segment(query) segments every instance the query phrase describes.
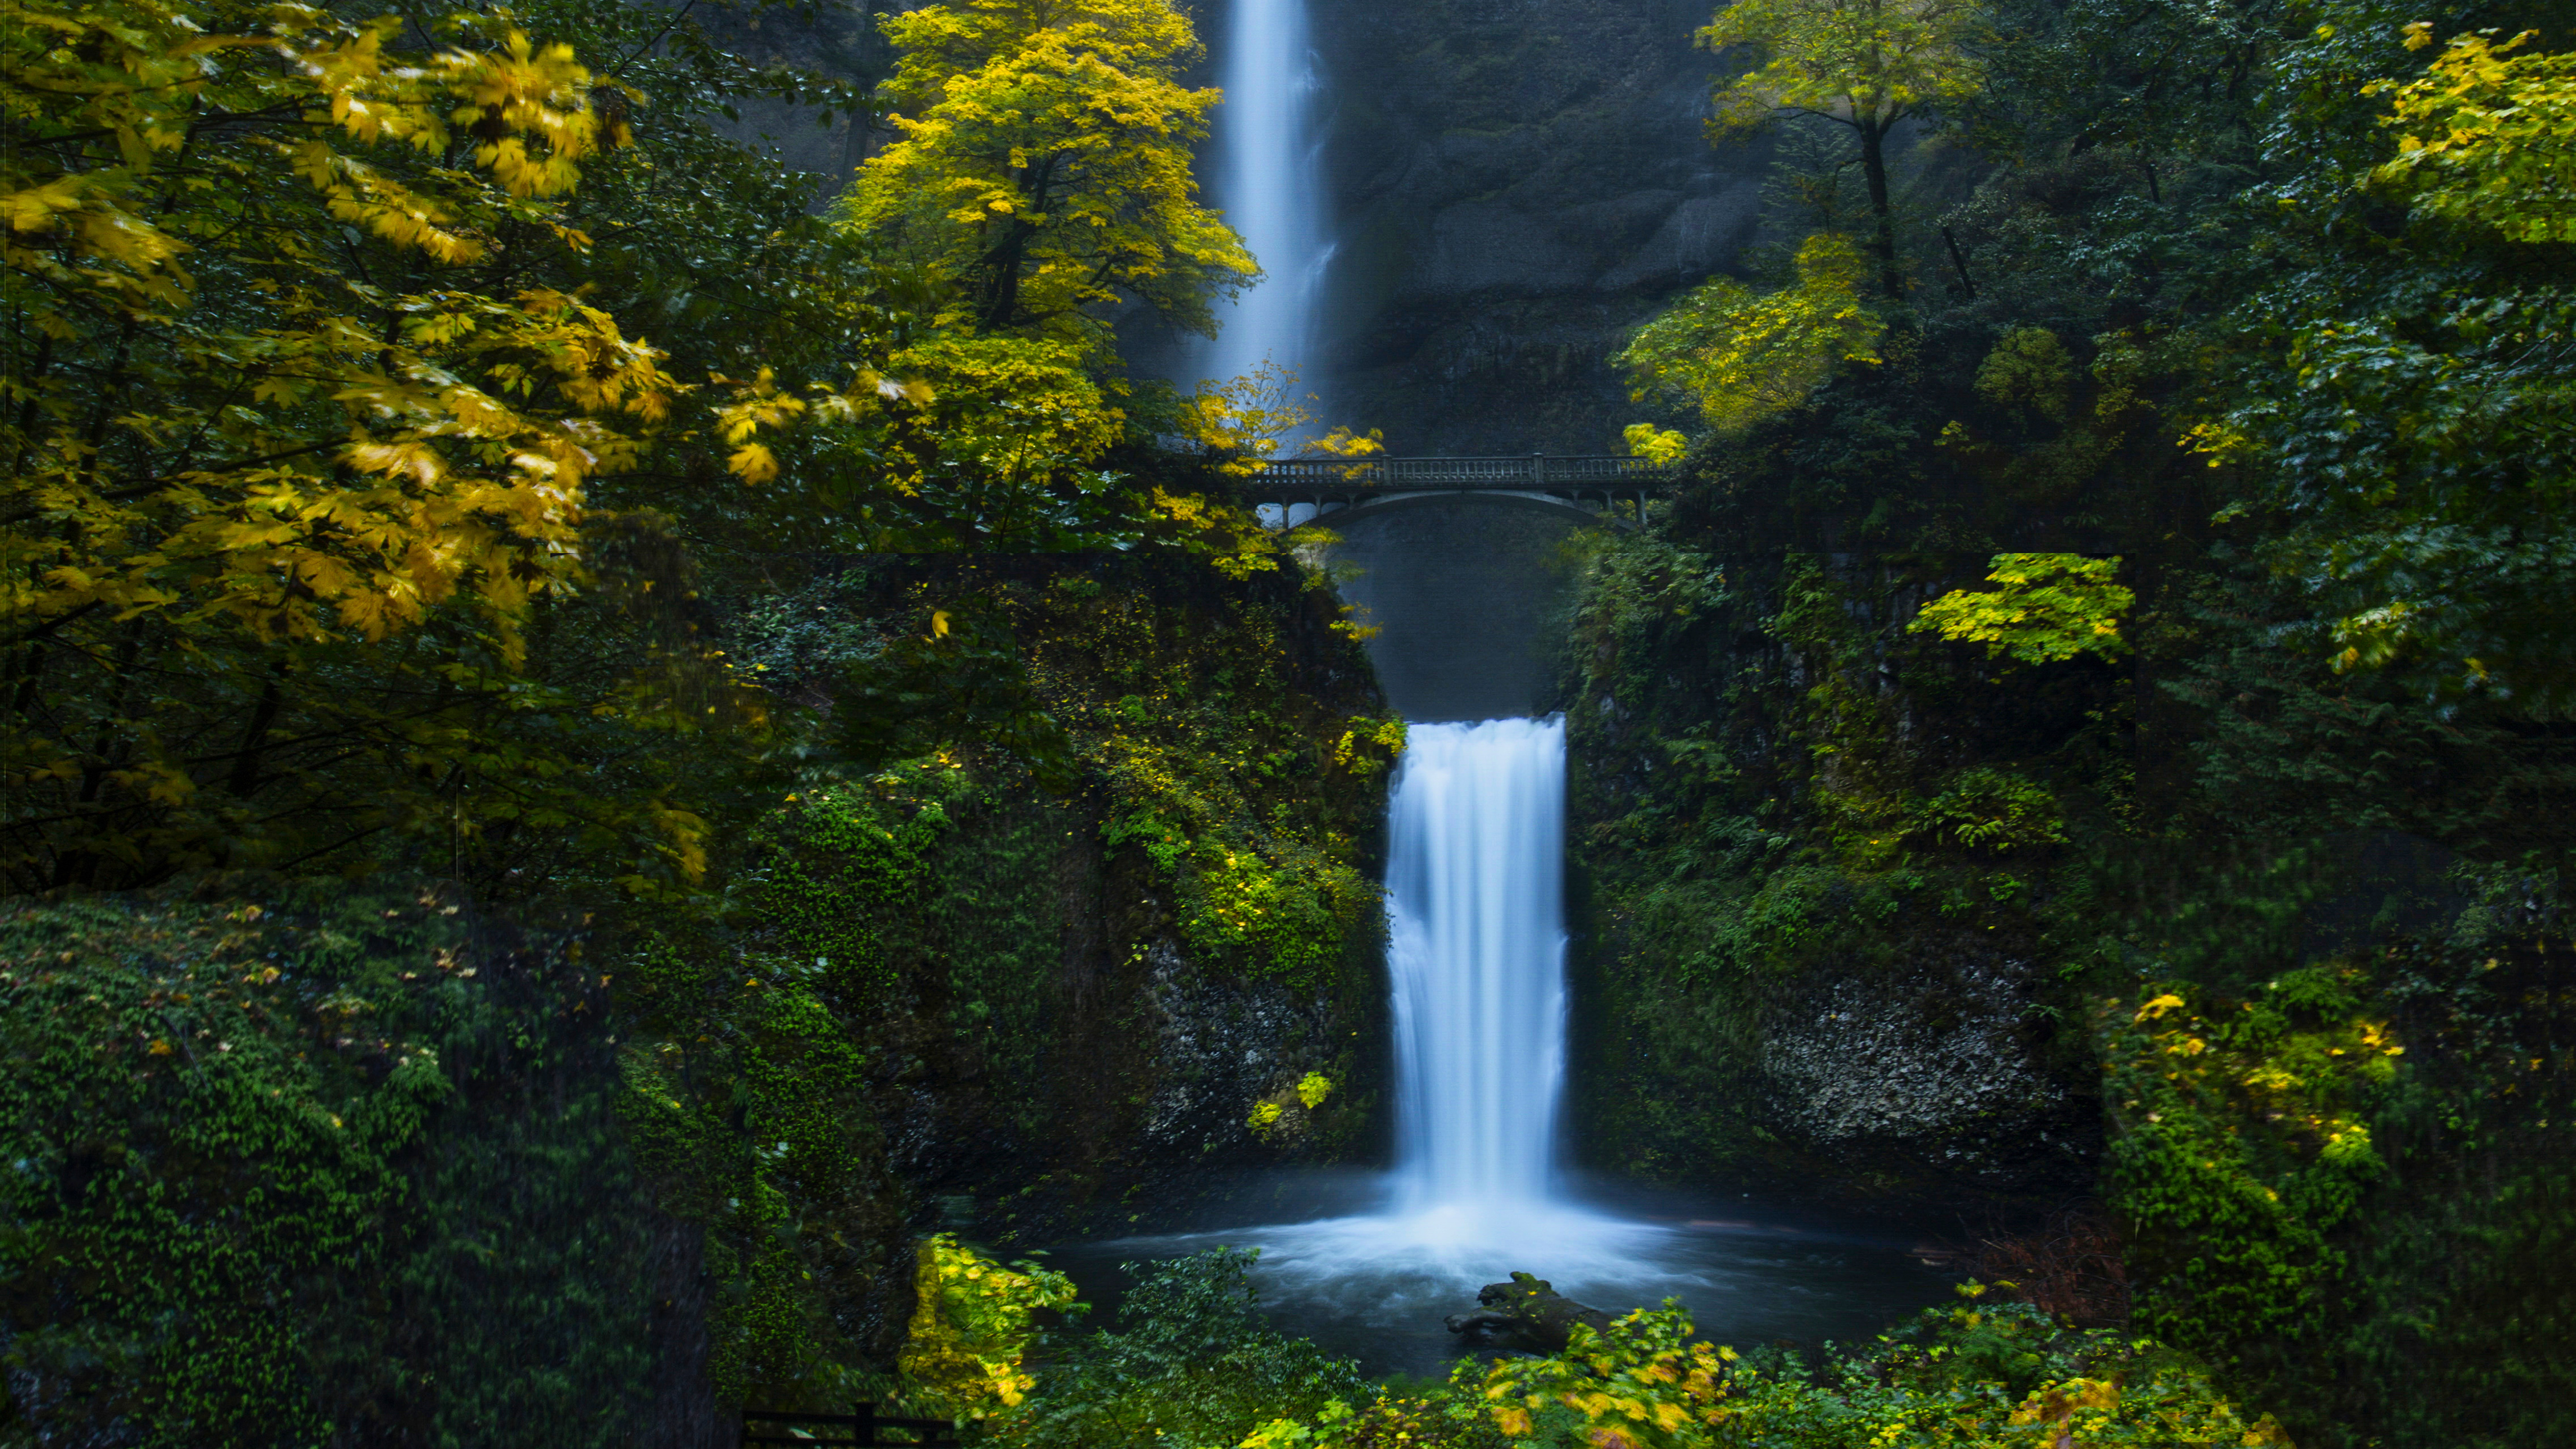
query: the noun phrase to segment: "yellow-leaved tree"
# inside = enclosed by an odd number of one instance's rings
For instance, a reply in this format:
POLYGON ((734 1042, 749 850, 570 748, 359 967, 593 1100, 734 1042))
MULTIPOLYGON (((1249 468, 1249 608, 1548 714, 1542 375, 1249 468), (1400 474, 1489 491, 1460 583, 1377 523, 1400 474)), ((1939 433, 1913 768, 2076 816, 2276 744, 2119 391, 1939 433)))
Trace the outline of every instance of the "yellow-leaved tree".
POLYGON ((1755 65, 1716 87, 1710 130, 1713 140, 1760 125, 1783 113, 1814 115, 1850 127, 1856 136, 1874 221, 1881 287, 1891 299, 1902 299, 1903 281, 1897 265, 1892 202, 1885 153, 1890 134, 1898 124, 1932 106, 1974 94, 1982 82, 1974 47, 1986 24, 1981 9, 1969 0, 1736 0, 1697 34, 1698 44, 1715 51, 1745 46, 1755 52, 1755 65))
MULTIPOLYGON (((2528 50, 2538 33, 2527 30, 2498 45, 2489 31, 2453 37, 2421 77, 2408 82, 2378 81, 2364 88, 2364 94, 2392 93, 2392 108, 2384 123, 2400 132, 2399 155, 2372 172, 2375 183, 2411 196, 2418 213, 2492 227, 2516 242, 2576 242, 2576 54, 2528 50)), ((2404 28, 2408 48, 2423 50, 2435 44, 2429 23, 2417 22, 2404 28)))
POLYGON ((0 700, 12 713, 0 751, 0 879, 19 889, 138 881, 191 865, 289 865, 401 823, 461 839, 502 821, 630 838, 645 876, 687 876, 701 852, 694 817, 664 800, 578 792, 464 725, 460 700, 519 710, 536 698, 516 684, 532 602, 580 583, 585 484, 632 461, 679 391, 655 350, 576 294, 523 282, 525 253, 585 246, 560 209, 584 162, 625 137, 589 109, 590 77, 566 47, 538 44, 503 20, 458 17, 436 43, 409 21, 350 22, 302 5, 10 0, 0 10, 0 93, 11 141, 0 157, 7 362, 0 422, 0 700), (328 775, 358 756, 380 762, 366 789, 328 775), (465 779, 510 778, 468 801, 465 779))
POLYGON ((1219 93, 1185 87, 1179 77, 1201 52, 1187 17, 1166 0, 962 0, 888 16, 883 29, 904 54, 896 74, 882 89, 903 138, 863 165, 845 204, 852 223, 884 233, 960 282, 977 332, 1065 335, 1089 345, 1105 339, 1107 325, 1084 309, 1130 299, 1146 301, 1179 325, 1212 334, 1211 297, 1250 280, 1256 266, 1235 233, 1197 199, 1191 150, 1219 93))
MULTIPOLYGON (((1805 240, 1795 258, 1796 281, 1766 294, 1724 276, 1704 283, 1646 325, 1613 361, 1627 372, 1637 401, 1659 398, 1694 405, 1713 428, 1737 430, 1796 406, 1844 362, 1872 363, 1885 323, 1862 299, 1869 264, 1847 237, 1821 232, 1805 240)), ((1680 439, 1659 443, 1650 428, 1644 444, 1678 455, 1680 439)))
POLYGON ((800 393, 765 377, 742 386, 724 422, 737 473, 757 483, 779 469, 773 446, 824 455, 856 438, 861 453, 846 471, 863 472, 904 504, 882 511, 911 520, 882 534, 875 548, 1043 551, 1163 538, 1232 554, 1259 530, 1209 499, 1136 498, 1099 460, 1132 431, 1107 311, 1120 303, 1143 302, 1182 328, 1213 334, 1212 299, 1256 274, 1239 238, 1198 199, 1190 155, 1218 93, 1184 86, 1179 76, 1201 53, 1187 16, 1164 0, 961 0, 883 18, 902 60, 882 90, 901 138, 860 167, 837 215, 886 259, 920 277, 928 302, 883 365, 908 391, 890 430, 875 413, 860 430, 841 428, 883 383, 869 373, 856 388, 817 382, 800 393))

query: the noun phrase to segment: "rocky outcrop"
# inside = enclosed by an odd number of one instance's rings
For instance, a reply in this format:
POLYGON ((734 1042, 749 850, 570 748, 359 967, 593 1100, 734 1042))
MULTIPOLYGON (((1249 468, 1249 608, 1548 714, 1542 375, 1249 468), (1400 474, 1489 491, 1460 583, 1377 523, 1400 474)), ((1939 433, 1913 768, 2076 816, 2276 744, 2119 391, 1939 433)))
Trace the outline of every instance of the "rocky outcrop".
MULTIPOLYGON (((1225 977, 1198 969, 1168 943, 1159 943, 1147 954, 1151 977, 1144 996, 1154 1017, 1153 1085, 1145 1105, 1140 1133, 1148 1154, 1173 1154, 1185 1161, 1216 1153, 1238 1154, 1256 1138, 1246 1107, 1288 1089, 1303 1075, 1333 1065, 1331 1028, 1338 1019, 1328 998, 1303 999, 1284 986, 1225 977)), ((1305 1113, 1273 1119, 1302 1139, 1305 1113)), ((1259 1136, 1281 1146, 1282 1133, 1275 1129, 1259 1136)))
POLYGON ((1516 1270, 1507 1282, 1486 1285, 1479 1291, 1480 1312, 1451 1315, 1443 1322, 1448 1332, 1461 1335, 1464 1346, 1546 1355, 1564 1352, 1576 1325, 1588 1326, 1598 1333, 1609 1328, 1611 1315, 1563 1297, 1554 1290, 1550 1282, 1516 1270))
POLYGON ((1894 1152, 1998 1190, 2022 1189, 2057 1172, 2080 1170, 2097 1138, 2088 1109, 2071 1114, 2067 1092, 2034 1057, 2021 1020, 2029 1005, 2026 963, 1988 960, 1949 972, 1918 968, 1893 981, 1833 980, 1798 1007, 1779 1013, 1764 1040, 1761 1064, 1775 1117, 1813 1147, 1862 1165, 1876 1153, 1894 1152))

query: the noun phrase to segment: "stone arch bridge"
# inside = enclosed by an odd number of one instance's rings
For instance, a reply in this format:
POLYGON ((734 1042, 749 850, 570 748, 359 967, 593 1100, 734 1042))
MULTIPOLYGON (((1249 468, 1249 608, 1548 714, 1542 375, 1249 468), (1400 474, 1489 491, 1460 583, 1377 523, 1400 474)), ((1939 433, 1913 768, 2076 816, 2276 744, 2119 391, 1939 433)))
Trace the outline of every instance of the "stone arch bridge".
POLYGON ((1367 645, 1390 703, 1403 717, 1422 722, 1526 715, 1556 708, 1560 658, 1586 534, 1603 527, 1635 527, 1652 501, 1675 491, 1679 470, 1634 457, 1530 455, 1524 457, 1304 459, 1273 462, 1245 482, 1249 501, 1277 511, 1277 525, 1304 522, 1303 507, 1336 537, 1327 554, 1338 588, 1358 619, 1377 631, 1367 645))

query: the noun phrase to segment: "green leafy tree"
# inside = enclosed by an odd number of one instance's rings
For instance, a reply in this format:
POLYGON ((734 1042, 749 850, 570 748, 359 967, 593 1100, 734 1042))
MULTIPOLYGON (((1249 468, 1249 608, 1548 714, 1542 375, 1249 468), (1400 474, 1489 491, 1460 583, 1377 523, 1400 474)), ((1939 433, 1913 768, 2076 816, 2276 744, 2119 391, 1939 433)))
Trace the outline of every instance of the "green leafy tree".
POLYGON ((2265 562, 2308 594, 2338 670, 2379 672, 2447 708, 2477 696, 2544 717, 2576 707, 2576 639, 2563 626, 2576 597, 2566 481, 2576 475, 2576 420, 2562 358, 2576 332, 2576 262, 2563 240, 2569 161, 2559 136, 2569 109, 2566 61, 2469 36, 2452 42, 2413 81, 2370 80, 2432 45, 2426 28, 2324 24, 2283 57, 2293 103, 2267 142, 2284 175, 2271 190, 2280 253, 2293 263, 2227 321, 2244 351, 2195 437, 2214 463, 2238 469, 2251 486, 2225 516, 2250 522, 2265 562), (2387 195, 2414 205, 2401 248, 2385 236, 2387 195))
MULTIPOLYGON (((1613 362, 1629 373, 1635 400, 1661 397, 1695 406, 1710 425, 1723 431, 1740 429, 1798 406, 1843 363, 1872 363, 1886 325, 1861 299, 1868 263, 1846 237, 1821 232, 1807 239, 1796 255, 1796 280, 1792 285, 1762 294, 1723 276, 1703 284, 1646 325, 1613 362)), ((1649 437, 1644 446, 1674 449, 1649 437)))
POLYGON ((1756 64, 1717 87, 1710 131, 1714 140, 1757 126, 1784 112, 1818 116, 1849 127, 1856 136, 1874 221, 1881 286, 1892 300, 1902 300, 1885 147, 1891 131, 1909 116, 1975 94, 1981 80, 1974 45, 1984 26, 1982 10, 1963 0, 1737 0, 1698 33, 1698 44, 1715 51, 1743 45, 1756 50, 1756 64))
POLYGON ((1908 625, 1909 632, 1936 633, 1948 640, 1984 644, 1990 657, 2008 655, 2025 664, 2064 662, 2089 652, 2115 659, 2128 650, 2119 635, 2119 618, 2135 605, 2133 591, 2112 581, 2121 561, 2064 554, 2001 554, 1993 559, 1987 581, 2001 587, 1990 590, 1956 590, 1930 601, 1908 625))

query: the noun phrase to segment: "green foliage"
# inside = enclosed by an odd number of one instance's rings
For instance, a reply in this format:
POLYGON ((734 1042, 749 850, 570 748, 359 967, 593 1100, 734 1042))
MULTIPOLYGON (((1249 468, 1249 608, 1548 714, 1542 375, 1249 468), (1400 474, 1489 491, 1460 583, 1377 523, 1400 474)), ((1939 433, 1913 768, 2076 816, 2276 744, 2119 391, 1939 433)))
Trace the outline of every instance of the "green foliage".
POLYGON ((2073 1332, 2021 1303, 1980 1304, 1985 1287, 1971 1282, 1954 1308, 1931 1310, 1858 1352, 1831 1353, 1812 1371, 1795 1353, 1766 1352, 1749 1357, 1690 1338, 1694 1327, 1677 1304, 1629 1313, 1603 1332, 1579 1325, 1566 1351, 1553 1357, 1504 1359, 1485 1369, 1462 1360, 1447 1385, 1420 1396, 1383 1395, 1362 1410, 1337 1402, 1308 1422, 1276 1420, 1245 1441, 1245 1449, 1381 1449, 1400 1442, 1549 1449, 2029 1449, 2072 1442, 2156 1449, 2289 1444, 2268 1416, 2247 1417, 2222 1395, 2196 1362, 2152 1343, 2107 1331, 2073 1332))
POLYGON ((1972 97, 1981 85, 1985 13, 1967 0, 1734 0, 1695 36, 1697 45, 1720 52, 1739 45, 1754 50, 1754 64, 1717 85, 1708 130, 1714 142, 1788 112, 1847 125, 1856 137, 1873 218, 1880 287, 1889 302, 1904 301, 1885 148, 1891 130, 1910 117, 1972 97))
POLYGON ((2060 804, 2050 791, 2030 780, 1998 770, 1980 767, 1961 773, 1924 807, 1921 817, 1928 828, 1965 846, 1997 852, 2028 851, 2066 843, 2060 804))
POLYGON ((951 1234, 934 1234, 921 1243, 915 1280, 916 1306, 898 1368, 916 1391, 956 1418, 981 1420, 1021 1406, 1037 1378, 1025 1367, 1028 1353, 1038 1334, 1033 1315, 1074 1308, 1076 1294, 1071 1280, 1030 1260, 1006 1266, 957 1243, 951 1234))
POLYGON ((296 887, 239 878, 214 890, 17 907, 2 924, 0 1148, 15 1165, 0 1193, 0 1340, 17 1425, 51 1435, 141 1434, 154 1444, 313 1443, 376 1433, 427 1443, 626 1443, 630 1408, 650 1377, 651 1223, 605 1108, 605 994, 566 941, 511 946, 435 889, 296 887))
POLYGON ((1038 1388, 1016 1418, 993 1426, 998 1439, 1039 1449, 1097 1444, 1160 1442, 1214 1448, 1238 1444, 1262 1422, 1285 1415, 1312 1417, 1332 1402, 1359 1399, 1370 1384, 1354 1362, 1329 1357, 1309 1341, 1280 1334, 1257 1316, 1257 1295, 1246 1274, 1258 1252, 1221 1247, 1187 1257, 1122 1267, 1137 1280, 1121 1301, 1118 1326, 1065 1344, 1062 1362, 1042 1373, 1038 1388))
POLYGON ((1909 631, 1934 633, 1953 641, 1985 644, 1989 657, 2006 655, 2026 664, 2060 663, 2088 652, 2115 659, 2128 650, 2118 634, 2120 617, 2135 606, 2134 591, 2112 582, 2120 559, 2090 559, 2075 555, 2001 554, 1993 559, 1987 581, 2004 586, 1991 591, 1954 591, 1927 603, 1908 627, 1909 631))
POLYGON ((1739 128, 1761 123, 1781 110, 1793 110, 1886 127, 1912 113, 1975 93, 1980 72, 1970 47, 1983 19, 1975 6, 1921 0, 1737 0, 1698 33, 1697 44, 1716 51, 1739 45, 1758 48, 1757 64, 1717 89, 1714 127, 1739 128))
MULTIPOLYGON (((627 940, 615 974, 636 1021, 623 1060, 636 1151, 674 1213, 704 1227, 709 1271, 728 1288, 710 1312, 713 1382, 729 1400, 821 1407, 869 1396, 909 1313, 882 1285, 918 1271, 907 1227, 925 1193, 1049 1191, 1031 1213, 1104 1212, 1086 1197, 1138 1167, 1139 1065, 1156 1051, 1151 1021, 1099 1021, 1096 994, 1166 947, 1217 981, 1286 983, 1355 1017, 1373 1006, 1376 899, 1362 851, 1383 796, 1390 724, 1354 713, 1379 707, 1328 602, 1281 580, 1234 581, 1205 564, 1090 557, 988 564, 879 560, 781 597, 757 616, 738 656, 782 693, 830 691, 878 732, 846 738, 844 760, 775 797, 738 840, 721 919, 667 913, 627 940), (934 1186, 889 1162, 880 1122, 918 1109, 920 1093, 985 1155, 934 1186), (1196 913, 1250 896, 1241 931, 1211 930, 1196 913)), ((1296 1119, 1258 1150, 1330 1156, 1366 1125, 1367 1093, 1299 1090, 1293 1075, 1273 1095, 1296 1119)), ((1363 1071, 1351 1033, 1271 1043, 1320 1081, 1346 1085, 1363 1071)), ((944 1376, 924 1371, 922 1405, 967 1413, 944 1376)))
POLYGON ((1868 271, 1860 254, 1846 238, 1819 232, 1798 248, 1795 283, 1770 293, 1757 293, 1729 278, 1706 281, 1645 326, 1613 362, 1631 375, 1633 399, 1662 398, 1696 407, 1710 427, 1732 431, 1795 408, 1843 363, 1873 364, 1885 324, 1859 297, 1868 271))
POLYGON ((2141 1124, 2118 1134, 2105 1162, 2105 1181, 2141 1244, 2141 1267, 2154 1282, 2140 1313, 2142 1325, 2187 1347, 2223 1356, 2249 1338, 2309 1339, 2323 1329, 2320 1292, 2345 1266, 2328 1236, 2358 1209, 2365 1188, 2382 1170, 2364 1117, 2372 1096, 2393 1078, 2398 1047, 2384 1026, 2359 1017, 2350 973, 2313 967, 2276 978, 2255 1001, 2193 1003, 2182 994, 2150 985, 2137 1002, 2113 1001, 2104 1007, 2105 1092, 2121 1124, 2141 1124))
POLYGON ((2565 944, 2525 935, 2518 923, 2554 889, 2519 871, 2483 877, 2481 892, 2521 891, 2502 920, 2484 903, 2465 911, 2447 940, 2413 939, 2258 981, 2242 993, 2184 986, 2109 1005, 2100 1019, 2119 1134, 2105 1172, 2134 1228, 2143 1320, 2200 1345, 2248 1392, 2275 1401, 2301 1443, 2352 1444, 2375 1432, 2391 1443, 2496 1446, 2548 1440, 2563 1432, 2564 1373, 2547 1345, 2565 1340, 2565 1275, 2551 1254, 2566 1232, 2563 1135, 2571 1099, 2564 1060, 2541 1044, 2565 1017, 2555 981, 2565 944), (2384 1397, 2389 1374, 2410 1385, 2401 1403, 2384 1397))

